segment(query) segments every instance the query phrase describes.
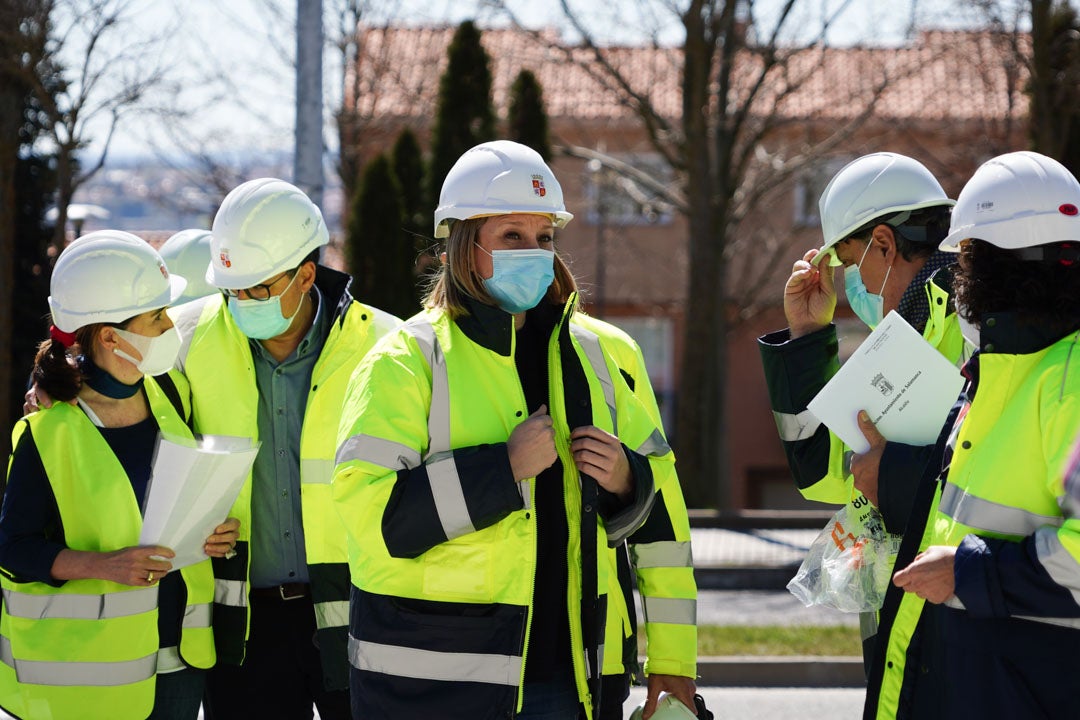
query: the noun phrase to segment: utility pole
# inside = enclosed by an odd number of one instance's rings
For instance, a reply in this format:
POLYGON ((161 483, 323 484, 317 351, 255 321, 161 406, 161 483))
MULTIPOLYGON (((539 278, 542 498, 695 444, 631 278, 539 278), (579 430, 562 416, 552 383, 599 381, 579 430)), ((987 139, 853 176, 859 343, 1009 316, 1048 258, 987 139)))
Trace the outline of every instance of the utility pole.
POLYGON ((322 68, 323 42, 323 17, 322 0, 297 0, 296 32, 297 36, 296 69, 296 108, 294 164, 294 183, 309 196, 316 205, 322 207, 324 185, 322 161, 323 157, 322 114, 323 107, 322 68))

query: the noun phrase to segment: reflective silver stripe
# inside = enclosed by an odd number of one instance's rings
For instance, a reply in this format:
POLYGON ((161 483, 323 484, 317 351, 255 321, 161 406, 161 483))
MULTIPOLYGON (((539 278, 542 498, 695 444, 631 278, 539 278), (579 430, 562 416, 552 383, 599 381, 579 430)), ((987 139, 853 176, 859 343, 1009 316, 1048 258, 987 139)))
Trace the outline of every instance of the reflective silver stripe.
POLYGON ((152 611, 157 607, 158 585, 137 590, 103 594, 60 594, 40 595, 23 593, 7 589, 3 590, 4 603, 9 616, 43 620, 47 618, 89 620, 106 619, 130 616, 152 611))
POLYGON ((689 541, 660 541, 651 543, 639 544, 631 544, 630 549, 635 565, 638 569, 647 568, 670 567, 693 567, 691 544, 689 541))
POLYGON ((779 435, 782 441, 793 442, 811 437, 821 425, 820 421, 810 410, 805 410, 796 414, 786 413, 775 411, 773 413, 779 435))
POLYGON ((157 655, 156 666, 157 673, 166 673, 176 671, 183 669, 185 665, 181 659, 177 645, 159 648, 157 655))
POLYGON ((322 629, 333 627, 343 627, 349 625, 349 600, 331 601, 316 603, 314 606, 316 618, 317 628, 322 629))
POLYGON ((227 580, 215 578, 215 590, 214 601, 219 604, 238 607, 248 607, 247 588, 247 584, 245 581, 227 580))
POLYGON ((395 676, 454 682, 476 682, 515 687, 519 686, 523 657, 505 655, 441 652, 361 641, 350 635, 349 640, 349 657, 351 665, 359 670, 386 674, 395 676))
POLYGON ((333 459, 315 459, 311 458, 307 459, 302 458, 300 462, 301 478, 301 482, 307 484, 330 484, 332 479, 335 463, 333 459))
POLYGON ((1058 535, 1054 529, 1044 527, 1036 531, 1034 535, 1034 541, 1038 559, 1052 579, 1058 584, 1070 591, 1075 602, 1080 603, 1080 564, 1077 560, 1062 544, 1058 535))
POLYGON ((426 467, 431 491, 442 528, 449 540, 475 531, 468 509, 452 452, 429 457, 426 467))
POLYGON ((1048 525, 1056 527, 1061 525, 1063 518, 1056 516, 1045 516, 980 498, 965 491, 947 482, 940 498, 939 509, 943 514, 968 527, 1004 535, 1021 536, 1029 535, 1039 528, 1048 525))
POLYGON ((597 654, 599 666, 601 669, 601 673, 603 672, 604 662, 604 654, 605 648, 604 644, 600 644, 597 649, 597 654))
POLYGON ((671 449, 659 429, 654 429, 650 436, 635 451, 641 455, 655 457, 661 457, 671 452, 671 449))
POLYGON ((432 388, 428 422, 429 438, 429 445, 426 457, 450 450, 450 412, 449 385, 445 358, 432 325, 425 320, 415 319, 402 326, 414 339, 424 354, 432 373, 432 388))
POLYGON ((594 373, 600 382, 605 400, 611 417, 613 435, 618 435, 616 398, 613 382, 597 335, 577 325, 571 324, 570 329, 572 334, 578 341, 585 353, 594 373))
POLYGON ((642 599, 646 622, 653 623, 660 623, 696 625, 696 600, 688 599, 653 597, 645 596, 642 599))
POLYGON ((403 444, 372 436, 359 434, 349 438, 342 444, 337 453, 336 463, 341 463, 358 460, 370 463, 390 469, 411 469, 419 466, 421 460, 419 452, 403 444))
POLYGON ((212 603, 204 603, 200 604, 190 605, 185 608, 184 615, 182 622, 182 627, 187 628, 204 628, 211 627, 212 623, 212 603))
POLYGON ((156 674, 158 652, 134 660, 119 662, 73 662, 33 661, 14 658, 10 641, 6 636, 0 636, 0 661, 15 669, 19 683, 54 686, 84 686, 105 687, 125 685, 151 679, 156 674))

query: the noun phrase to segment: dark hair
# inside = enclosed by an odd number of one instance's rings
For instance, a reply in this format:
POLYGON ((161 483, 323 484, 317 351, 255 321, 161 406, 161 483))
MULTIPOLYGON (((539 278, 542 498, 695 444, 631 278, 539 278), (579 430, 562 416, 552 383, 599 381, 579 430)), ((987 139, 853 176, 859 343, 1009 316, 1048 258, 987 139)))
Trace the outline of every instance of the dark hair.
POLYGON ((290 277, 296 273, 303 265, 309 262, 319 265, 321 253, 321 248, 317 248, 312 251, 294 268, 291 271, 290 277))
POLYGON ((33 383, 56 401, 66 402, 76 399, 83 384, 83 374, 74 359, 78 354, 88 355, 94 362, 94 341, 100 330, 104 327, 126 328, 131 318, 119 323, 96 323, 84 326, 75 331, 75 344, 69 347, 53 339, 47 339, 39 344, 31 376, 33 383))
POLYGON ((963 318, 976 323, 982 317, 993 312, 1015 312, 1024 320, 1058 331, 1057 336, 1063 336, 1075 328, 1080 320, 1080 262, 1020 260, 1016 252, 1000 248, 981 240, 974 239, 961 245, 959 269, 954 274, 953 287, 958 305, 964 309, 963 318))
POLYGON ((856 239, 864 243, 868 243, 874 227, 881 224, 887 225, 893 229, 898 253, 907 261, 919 258, 928 258, 936 252, 940 243, 948 233, 950 223, 951 207, 944 204, 910 211, 904 211, 881 216, 865 224, 850 235, 848 239, 856 239))

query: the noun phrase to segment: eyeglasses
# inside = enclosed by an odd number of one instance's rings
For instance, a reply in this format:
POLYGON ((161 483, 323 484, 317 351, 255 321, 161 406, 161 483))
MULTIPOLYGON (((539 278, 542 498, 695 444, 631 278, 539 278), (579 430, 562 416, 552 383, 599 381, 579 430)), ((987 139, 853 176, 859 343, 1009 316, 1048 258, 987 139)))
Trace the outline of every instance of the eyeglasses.
POLYGON ((238 298, 242 291, 248 298, 258 301, 268 301, 272 296, 271 288, 283 279, 292 277, 287 271, 282 275, 268 283, 258 284, 245 289, 222 289, 221 291, 227 298, 238 298))

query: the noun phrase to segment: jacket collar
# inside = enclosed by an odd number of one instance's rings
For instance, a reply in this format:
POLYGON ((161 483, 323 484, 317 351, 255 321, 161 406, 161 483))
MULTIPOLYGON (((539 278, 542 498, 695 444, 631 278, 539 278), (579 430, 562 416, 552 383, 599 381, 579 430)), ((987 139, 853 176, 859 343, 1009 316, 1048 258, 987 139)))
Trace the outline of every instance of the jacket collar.
MULTIPOLYGON (((465 301, 468 313, 455 319, 456 324, 470 340, 504 357, 512 356, 514 345, 514 330, 513 315, 496 306, 486 304, 468 296, 465 301)), ((539 305, 526 313, 526 324, 531 327, 539 327, 549 334, 559 322, 562 308, 544 298, 539 305)))
POLYGON ((349 290, 352 280, 348 274, 317 264, 316 269, 315 285, 321 294, 326 304, 326 309, 333 321, 342 324, 346 313, 353 300, 349 290))
POLYGON ((1080 327, 1080 322, 1075 322, 1069 327, 1039 323, 1014 312, 1003 312, 999 313, 989 313, 980 319, 980 350, 986 353, 1017 354, 1030 354, 1047 347, 1080 327))

